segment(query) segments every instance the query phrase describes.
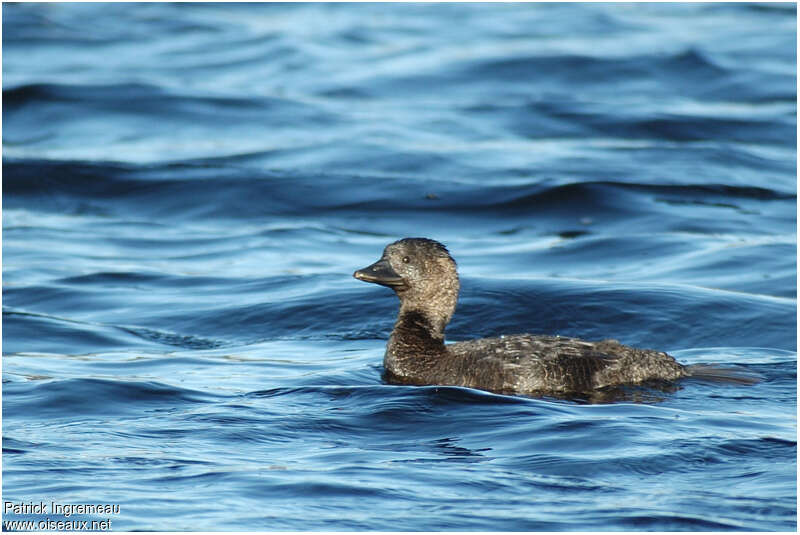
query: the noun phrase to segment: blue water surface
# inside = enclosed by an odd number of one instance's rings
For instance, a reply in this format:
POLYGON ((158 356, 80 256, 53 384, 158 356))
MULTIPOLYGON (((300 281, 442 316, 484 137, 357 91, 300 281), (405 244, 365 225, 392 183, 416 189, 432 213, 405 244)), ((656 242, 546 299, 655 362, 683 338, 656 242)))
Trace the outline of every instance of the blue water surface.
POLYGON ((111 519, 113 530, 794 530, 796 526, 796 7, 792 4, 5 4, 3 14, 3 500, 17 503, 118 504, 121 512, 109 515, 4 514, 3 520, 111 519), (376 260, 387 243, 406 236, 427 236, 444 242, 459 263, 463 293, 447 335, 450 340, 526 332, 604 339, 668 351, 681 362, 735 365, 762 378, 755 386, 686 380, 666 388, 634 388, 622 399, 528 399, 459 388, 393 386, 382 381, 382 354, 398 305, 391 291, 354 280, 351 272, 376 260))

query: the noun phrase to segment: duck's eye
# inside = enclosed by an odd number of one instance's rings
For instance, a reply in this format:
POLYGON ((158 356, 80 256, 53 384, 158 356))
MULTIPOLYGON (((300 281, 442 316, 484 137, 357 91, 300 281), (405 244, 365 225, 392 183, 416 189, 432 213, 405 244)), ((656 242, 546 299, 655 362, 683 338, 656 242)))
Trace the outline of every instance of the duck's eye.
POLYGON ((404 264, 405 262, 406 264, 410 262, 410 258, 408 256, 404 256, 402 260, 404 264))

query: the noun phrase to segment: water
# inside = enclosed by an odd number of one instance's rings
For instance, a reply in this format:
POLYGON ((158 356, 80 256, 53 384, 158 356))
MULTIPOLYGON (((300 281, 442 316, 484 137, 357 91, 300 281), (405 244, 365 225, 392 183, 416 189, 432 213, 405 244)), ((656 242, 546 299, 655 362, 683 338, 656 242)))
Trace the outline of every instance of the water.
POLYGON ((425 5, 3 4, 3 501, 47 504, 39 514, 4 514, 4 520, 105 520, 117 530, 793 530, 796 526, 796 26, 794 5, 471 4, 425 5), (764 378, 752 387, 686 380, 665 391, 641 387, 615 403, 511 397, 452 387, 408 387, 383 384, 381 358, 398 303, 388 290, 355 281, 351 272, 377 259, 384 245, 403 236, 427 236, 445 242, 459 263, 464 291, 447 336, 453 341, 522 331, 599 338, 670 351, 682 362, 735 364, 764 378), (119 504, 119 514, 53 515, 50 504, 119 504))

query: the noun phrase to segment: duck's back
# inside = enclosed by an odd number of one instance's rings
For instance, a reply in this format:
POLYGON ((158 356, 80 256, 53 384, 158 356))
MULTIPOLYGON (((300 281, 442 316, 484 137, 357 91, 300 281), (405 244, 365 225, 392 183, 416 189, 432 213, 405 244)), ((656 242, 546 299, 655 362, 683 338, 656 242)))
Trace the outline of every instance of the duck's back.
POLYGON ((547 336, 515 335, 448 344, 445 358, 439 361, 441 365, 436 371, 440 384, 456 384, 507 393, 555 393, 586 392, 608 386, 639 383, 652 380, 673 380, 688 375, 683 367, 666 353, 629 347, 612 340, 589 342, 571 338, 547 336))

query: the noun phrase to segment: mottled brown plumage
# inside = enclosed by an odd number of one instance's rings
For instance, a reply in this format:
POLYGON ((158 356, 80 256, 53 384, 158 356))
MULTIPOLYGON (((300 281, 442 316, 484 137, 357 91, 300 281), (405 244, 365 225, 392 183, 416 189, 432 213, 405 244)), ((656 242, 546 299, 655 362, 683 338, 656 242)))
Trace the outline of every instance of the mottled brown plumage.
POLYGON ((606 387, 641 383, 654 380, 669 381, 690 375, 689 371, 666 353, 629 347, 612 340, 590 342, 572 338, 526 334, 445 344, 444 331, 455 309, 459 288, 456 264, 442 244, 425 238, 408 238, 389 244, 378 262, 353 274, 358 279, 387 286, 393 289, 400 299, 400 310, 385 353, 384 364, 387 380, 393 383, 419 385, 457 385, 496 392, 535 395, 588 393, 606 387))

